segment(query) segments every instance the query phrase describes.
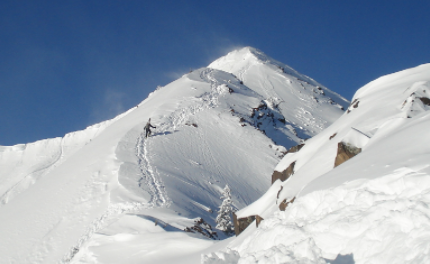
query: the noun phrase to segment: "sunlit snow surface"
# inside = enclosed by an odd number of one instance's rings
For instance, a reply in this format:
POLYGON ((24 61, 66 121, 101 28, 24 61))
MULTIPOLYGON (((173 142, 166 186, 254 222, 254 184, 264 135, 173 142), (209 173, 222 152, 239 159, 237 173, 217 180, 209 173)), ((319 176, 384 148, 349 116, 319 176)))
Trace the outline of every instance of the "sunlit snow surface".
MULTIPOLYGON (((255 49, 244 48, 216 61, 212 66, 194 71, 152 93, 146 100, 118 117, 63 137, 8 147, 0 147, 0 263, 200 263, 200 253, 217 250, 230 240, 215 243, 199 234, 185 233, 183 229, 193 226, 196 218, 201 217, 213 226, 222 188, 228 183, 232 191, 233 205, 240 209, 258 199, 269 187, 271 174, 287 148, 300 143, 323 130, 341 115, 348 105, 347 101, 316 82, 271 59, 255 49), (157 128, 149 139, 144 138, 144 127, 149 117, 157 128), (239 61, 245 64, 233 66, 239 61)), ((226 238, 220 232, 219 238, 226 238)))
POLYGON ((228 245, 227 249, 204 254, 203 263, 392 263, 429 263, 430 257, 430 114, 426 98, 430 98, 430 63, 421 66, 379 78, 358 90, 347 112, 327 129, 308 141, 299 152, 287 155, 278 165, 276 169, 282 172, 291 162, 296 161, 295 172, 285 183, 276 182, 263 197, 238 213, 258 212, 266 219, 250 233, 246 231, 228 245), (363 149, 361 153, 333 169, 337 146, 341 141, 357 145, 363 149), (276 205, 285 199, 289 200, 296 196, 294 203, 288 206, 285 212, 280 212, 276 205))
POLYGON ((393 175, 384 176, 374 180, 356 180, 340 186, 333 189, 313 192, 300 198, 284 212, 277 212, 270 218, 263 221, 257 230, 247 237, 244 242, 238 245, 230 244, 234 251, 207 254, 205 263, 365 263, 428 263, 430 259, 430 207, 430 175, 409 169, 397 170, 393 175), (235 261, 222 261, 218 258, 224 253, 235 261), (332 261, 343 255, 346 262, 340 262, 332 261))

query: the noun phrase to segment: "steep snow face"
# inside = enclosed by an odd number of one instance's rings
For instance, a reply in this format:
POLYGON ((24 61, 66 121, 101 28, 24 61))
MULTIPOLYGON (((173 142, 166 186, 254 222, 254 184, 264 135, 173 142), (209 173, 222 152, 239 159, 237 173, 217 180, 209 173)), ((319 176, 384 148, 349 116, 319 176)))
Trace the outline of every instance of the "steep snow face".
POLYGON ((349 102, 341 96, 331 91, 307 76, 299 73, 290 67, 271 58, 255 48, 250 47, 246 47, 239 50, 234 51, 219 59, 210 64, 208 67, 225 71, 233 74, 247 86, 267 99, 271 105, 275 105, 283 115, 288 126, 292 127, 301 138, 308 138, 313 136, 320 132, 337 119, 339 113, 346 109, 349 102))
MULTIPOLYGON (((295 172, 296 177, 292 177, 288 184, 289 191, 284 192, 284 198, 293 196, 311 181, 330 171, 343 171, 348 167, 352 171, 345 174, 354 175, 351 179, 356 178, 358 170, 362 175, 363 169, 351 169, 350 165, 343 164, 334 170, 333 166, 338 142, 350 143, 362 149, 362 153, 352 159, 347 163, 351 164, 354 159, 360 159, 375 144, 380 144, 389 135, 400 129, 401 125, 408 126, 416 117, 427 114, 425 102, 430 98, 429 74, 430 70, 430 65, 426 64, 418 67, 382 77, 370 83, 358 90, 345 114, 331 126, 319 135, 312 139, 297 153, 285 157, 276 168, 279 172, 292 161, 296 161, 295 172)), ((334 181, 325 179, 323 186, 336 186, 350 179, 345 175, 334 181)), ((400 149, 392 152, 397 156, 401 155, 400 149)), ((360 165, 364 168, 368 165, 360 165)), ((406 155, 413 155, 412 152, 406 155)), ((366 177, 367 173, 361 177, 366 177)))
MULTIPOLYGON (((234 74, 212 67, 196 70, 157 90, 137 106, 116 118, 81 131, 69 134, 62 138, 50 139, 29 144, 0 148, 0 198, 0 234, 6 238, 0 241, 0 255, 9 263, 106 263, 125 254, 134 256, 121 263, 159 263, 159 259, 172 260, 172 255, 166 256, 158 247, 173 248, 179 238, 186 242, 183 251, 174 254, 185 255, 212 244, 203 235, 215 237, 209 226, 214 224, 222 190, 227 183, 230 187, 234 207, 242 208, 254 201, 268 189, 273 169, 289 147, 302 142, 319 131, 341 115, 342 97, 325 96, 332 93, 322 86, 318 89, 315 82, 287 68, 285 73, 275 65, 281 65, 258 52, 250 47, 237 52, 245 53, 237 63, 252 66, 243 73, 234 74), (149 118, 156 128, 150 138, 145 138, 144 127, 149 118), (160 247, 148 246, 148 236, 158 241, 160 247), (169 231, 195 230, 197 234, 175 233, 169 231), (146 249, 125 247, 124 243, 141 245, 146 249)), ((219 238, 225 237, 222 233, 218 233, 219 238)), ((185 257, 183 263, 190 263, 185 257)))
MULTIPOLYGON (((239 212, 243 214, 259 212, 265 219, 256 232, 248 233, 228 246, 234 251, 223 252, 240 263, 277 263, 281 262, 304 263, 322 263, 335 260, 342 263, 428 263, 430 233, 429 218, 429 190, 430 168, 428 164, 430 139, 430 114, 427 103, 430 99, 430 63, 421 66, 379 78, 358 90, 347 112, 327 129, 308 141, 299 152, 286 155, 276 168, 279 172, 295 161, 294 174, 284 182, 276 182, 262 198, 239 212), (334 169, 334 162, 339 141, 353 145, 363 151, 334 169), (294 196, 296 200, 286 208, 285 212, 279 212, 278 205, 282 200, 291 200, 294 196), (270 201, 266 197, 273 197, 270 201)), ((217 254, 206 255, 206 263, 217 263, 217 254)))
POLYGON ((67 134, 62 138, 48 139, 26 144, 21 144, 9 147, 5 146, 0 146, 0 177, 1 181, 0 190, 0 203, 5 204, 32 185, 54 168, 61 164, 64 160, 71 156, 78 150, 87 144, 115 120, 121 118, 121 115, 114 119, 92 126, 84 130, 67 134))

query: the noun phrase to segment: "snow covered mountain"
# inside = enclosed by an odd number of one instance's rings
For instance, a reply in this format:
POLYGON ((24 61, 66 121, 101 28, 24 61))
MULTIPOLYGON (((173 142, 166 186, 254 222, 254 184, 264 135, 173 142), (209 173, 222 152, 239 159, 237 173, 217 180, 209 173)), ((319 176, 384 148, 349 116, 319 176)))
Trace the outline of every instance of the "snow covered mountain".
POLYGON ((287 154, 277 166, 275 173, 284 173, 287 179, 283 182, 278 179, 260 199, 237 213, 238 217, 257 215, 265 219, 257 228, 252 224, 223 250, 205 255, 203 263, 417 263, 430 263, 430 165, 430 81, 430 63, 382 77, 366 85, 357 91, 351 104, 343 115, 329 127, 305 143, 299 151, 287 154))
POLYGON ((313 80, 274 60, 254 48, 247 47, 228 54, 204 68, 188 73, 181 78, 155 91, 139 105, 113 119, 67 135, 62 138, 49 139, 10 147, 0 146, 0 263, 192 263, 200 254, 192 254, 213 245, 214 241, 205 237, 224 238, 224 234, 213 229, 217 208, 221 204, 220 193, 226 184, 230 185, 234 207, 241 209, 257 199, 270 187, 270 178, 274 168, 285 154, 286 150, 321 132, 343 113, 349 102, 313 80), (150 138, 144 139, 144 126, 150 117, 157 128, 150 138))

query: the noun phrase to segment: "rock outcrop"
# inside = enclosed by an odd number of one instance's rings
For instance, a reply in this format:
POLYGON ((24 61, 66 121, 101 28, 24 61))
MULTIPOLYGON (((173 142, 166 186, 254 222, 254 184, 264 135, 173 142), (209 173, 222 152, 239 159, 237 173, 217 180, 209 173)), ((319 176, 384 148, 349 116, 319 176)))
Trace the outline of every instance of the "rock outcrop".
POLYGON ((294 202, 295 198, 294 196, 294 198, 289 201, 288 202, 285 198, 280 204, 279 207, 280 211, 285 211, 286 207, 290 204, 294 202))
POLYGON ((211 225, 206 222, 203 218, 199 217, 194 220, 194 226, 190 227, 186 227, 184 230, 185 232, 198 233, 208 238, 216 240, 218 237, 217 232, 213 231, 211 225))
POLYGON ((252 215, 247 217, 241 218, 237 218, 237 216, 233 211, 233 219, 234 223, 235 235, 237 236, 247 228, 252 222, 256 221, 256 226, 258 227, 261 221, 264 220, 263 218, 258 215, 252 215))
POLYGON ((336 155, 334 167, 336 167, 353 157, 355 156, 361 152, 361 148, 356 147, 350 144, 342 142, 339 142, 338 145, 337 155, 336 155))
MULTIPOLYGON (((294 168, 296 161, 293 161, 284 171, 280 172, 275 170, 273 174, 272 175, 272 179, 271 183, 273 184, 277 179, 281 179, 279 180, 284 181, 287 179, 293 174, 294 174, 294 168)), ((286 154, 290 153, 294 153, 299 151, 305 144, 300 144, 290 148, 286 153, 286 154)))
POLYGON ((294 174, 294 167, 296 162, 295 161, 289 165, 283 172, 279 172, 275 170, 273 174, 272 175, 272 179, 271 183, 273 184, 277 179, 281 179, 279 180, 283 181, 287 180, 290 176, 294 174))
POLYGON ((288 153, 294 153, 299 151, 305 144, 301 144, 294 146, 290 148, 287 152, 288 153))
POLYGON ((351 112, 353 109, 358 108, 358 106, 360 102, 358 98, 356 99, 352 102, 348 108, 347 113, 347 114, 351 112))

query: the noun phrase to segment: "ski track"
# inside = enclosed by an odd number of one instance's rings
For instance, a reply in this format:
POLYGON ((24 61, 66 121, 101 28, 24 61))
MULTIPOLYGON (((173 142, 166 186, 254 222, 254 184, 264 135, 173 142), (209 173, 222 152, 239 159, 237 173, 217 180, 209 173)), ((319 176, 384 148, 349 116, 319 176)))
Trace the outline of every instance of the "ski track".
POLYGON ((105 213, 95 220, 92 223, 85 233, 78 241, 74 246, 72 246, 68 253, 64 255, 63 259, 59 262, 62 264, 71 263, 74 257, 85 243, 90 240, 95 233, 101 230, 114 220, 123 214, 137 212, 143 209, 149 209, 153 207, 150 205, 137 202, 128 202, 124 203, 114 204, 109 206, 105 213))
MULTIPOLYGON (((142 177, 139 183, 139 187, 145 186, 149 187, 149 191, 152 199, 147 203, 133 202, 129 202, 109 205, 108 209, 97 219, 93 221, 87 231, 69 251, 63 258, 60 263, 71 263, 74 257, 85 243, 90 240, 93 235, 107 226, 112 220, 117 219, 123 214, 137 212, 143 209, 150 209, 164 207, 168 207, 171 202, 165 190, 164 184, 160 176, 157 172, 156 167, 151 164, 148 150, 151 140, 146 139, 144 130, 139 136, 135 148, 135 154, 138 160, 138 164, 142 177)), ((214 70, 206 69, 200 75, 201 79, 211 84, 211 91, 200 97, 201 104, 196 106, 191 106, 180 108, 167 117, 167 121, 159 126, 165 131, 175 131, 176 127, 183 125, 187 121, 186 118, 195 114, 206 108, 213 108, 217 106, 219 94, 217 87, 222 84, 210 75, 214 70)), ((211 153, 211 161, 215 160, 211 153)))
POLYGON ((139 167, 143 177, 141 182, 139 184, 141 187, 143 183, 150 188, 151 199, 148 203, 153 207, 167 207, 170 203, 169 199, 166 193, 164 185, 161 178, 158 174, 156 168, 152 166, 149 160, 147 148, 149 143, 148 142, 148 138, 144 139, 144 133, 143 131, 138 139, 136 147, 136 155, 138 159, 139 167))
MULTIPOLYGON (((71 263, 74 257, 85 243, 90 240, 93 235, 107 226, 113 220, 118 219, 122 214, 137 212, 143 209, 164 208, 169 206, 171 202, 166 192, 164 184, 155 166, 151 163, 148 148, 150 148, 152 140, 145 139, 145 131, 142 131, 137 140, 135 147, 135 154, 138 160, 139 169, 142 177, 139 183, 139 187, 148 186, 151 197, 149 203, 130 202, 115 204, 111 204, 102 216, 92 222, 88 230, 68 252, 60 263, 71 263)), ((186 119, 205 109, 217 107, 220 94, 217 88, 224 83, 217 81, 212 75, 213 69, 206 69, 201 72, 200 77, 203 81, 209 82, 211 88, 210 92, 205 93, 199 98, 200 104, 182 107, 165 117, 167 120, 158 126, 164 131, 175 131, 178 126, 183 126, 188 120, 186 119)), ((202 132, 199 130, 199 137, 204 146, 207 150, 208 155, 203 152, 206 157, 222 178, 219 166, 215 160, 208 144, 204 138, 202 132)))
POLYGON ((224 176, 221 172, 220 167, 213 155, 210 147, 203 135, 203 133, 200 129, 198 132, 198 133, 200 140, 200 142, 202 142, 204 146, 205 147, 202 147, 207 149, 207 152, 203 151, 203 153, 209 153, 209 155, 205 154, 203 154, 207 157, 205 158, 210 161, 210 165, 215 167, 218 173, 218 176, 221 178, 225 177, 224 176))
POLYGON ((139 136, 135 148, 135 154, 138 160, 138 164, 142 177, 139 183, 139 187, 145 185, 149 187, 149 191, 152 199, 147 203, 135 202, 129 202, 114 204, 110 204, 107 210, 98 218, 92 222, 86 232, 81 237, 75 245, 70 248, 69 252, 65 255, 60 263, 71 263, 76 255, 85 243, 89 241, 93 236, 97 232, 108 226, 112 221, 127 213, 136 213, 143 209, 150 209, 162 207, 166 207, 171 203, 165 191, 165 187, 154 166, 152 166, 150 162, 147 148, 150 140, 146 139, 144 130, 139 136))

